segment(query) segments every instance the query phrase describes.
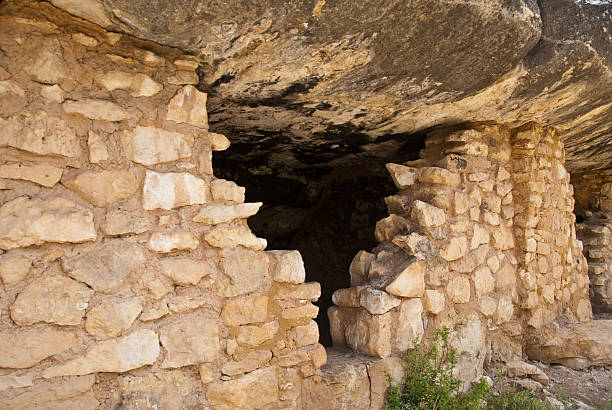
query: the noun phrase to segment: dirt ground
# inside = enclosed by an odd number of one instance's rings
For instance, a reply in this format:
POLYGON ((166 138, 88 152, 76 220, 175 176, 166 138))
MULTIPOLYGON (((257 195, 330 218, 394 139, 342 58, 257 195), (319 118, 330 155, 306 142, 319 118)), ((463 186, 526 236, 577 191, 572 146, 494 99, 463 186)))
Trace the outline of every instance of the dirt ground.
POLYGON ((560 391, 564 393, 569 398, 574 398, 594 407, 607 409, 612 408, 604 406, 612 406, 612 373, 612 367, 594 367, 578 371, 559 365, 551 365, 537 364, 549 376, 550 380, 549 385, 545 387, 546 390, 558 396, 560 391))

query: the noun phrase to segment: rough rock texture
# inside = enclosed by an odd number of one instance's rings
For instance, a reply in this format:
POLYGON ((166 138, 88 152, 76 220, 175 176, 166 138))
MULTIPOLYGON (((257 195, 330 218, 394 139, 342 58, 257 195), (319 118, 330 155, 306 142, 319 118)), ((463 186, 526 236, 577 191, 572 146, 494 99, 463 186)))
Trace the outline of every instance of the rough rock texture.
MULTIPOLYGON (((103 26, 190 51, 198 56, 199 70, 205 74, 198 87, 209 94, 210 120, 217 130, 236 136, 236 142, 255 142, 265 135, 282 131, 291 137, 275 139, 276 150, 288 158, 297 156, 299 166, 305 166, 320 148, 336 142, 343 147, 333 155, 340 158, 354 150, 366 154, 364 139, 350 139, 340 132, 367 136, 374 140, 384 135, 404 136, 433 126, 473 121, 494 121, 517 125, 533 120, 558 127, 568 149, 569 169, 609 166, 611 150, 597 148, 609 135, 610 110, 611 7, 607 2, 565 0, 500 2, 431 1, 367 3, 357 6, 324 2, 281 2, 270 0, 246 5, 238 0, 213 8, 183 1, 143 3, 124 0, 75 2, 55 0, 51 3, 103 26)), ((242 158, 259 158, 263 163, 269 146, 247 152, 242 158)), ((270 160, 271 167, 280 167, 280 163, 270 160)))

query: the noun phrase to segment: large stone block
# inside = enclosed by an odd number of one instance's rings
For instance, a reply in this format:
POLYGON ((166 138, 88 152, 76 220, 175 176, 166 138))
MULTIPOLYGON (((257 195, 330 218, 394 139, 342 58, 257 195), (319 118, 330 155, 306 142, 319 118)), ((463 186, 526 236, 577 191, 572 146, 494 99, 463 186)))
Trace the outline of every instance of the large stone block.
POLYGON ((272 366, 254 371, 239 378, 227 381, 221 381, 209 384, 207 389, 206 396, 210 404, 218 409, 257 409, 269 404, 277 403, 278 399, 278 382, 276 372, 276 367, 272 366))
POLYGON ((143 306, 143 299, 140 297, 132 297, 125 299, 119 299, 111 298, 105 299, 99 304, 88 311, 85 326, 86 331, 99 340, 106 339, 118 336, 124 331, 130 328, 142 310, 143 306))
POLYGON ((176 230, 169 232, 156 232, 152 234, 147 242, 147 247, 156 252, 163 253, 167 253, 175 251, 190 250, 194 250, 199 246, 200 242, 190 231, 184 230, 176 230))
POLYGON ((30 181, 48 188, 53 187, 60 179, 64 169, 47 164, 42 164, 28 165, 20 163, 0 165, 0 178, 12 179, 30 181))
POLYGON ((418 168, 408 167, 403 165, 388 163, 386 167, 390 174, 394 182, 398 189, 405 189, 411 186, 416 182, 418 175, 418 168))
POLYGON ((155 409, 178 409, 193 408, 198 400, 197 394, 199 382, 195 380, 187 374, 181 371, 162 371, 142 376, 135 376, 129 375, 118 377, 118 383, 121 396, 120 408, 126 410, 155 409))
POLYGON ((96 234, 93 215, 91 211, 71 201, 61 198, 57 198, 49 200, 31 199, 23 196, 6 203, 0 207, 0 249, 10 249, 42 244, 46 242, 64 243, 69 242, 77 243, 95 240, 96 234))
POLYGON ((211 246, 219 248, 233 248, 239 246, 259 251, 264 250, 267 245, 267 241, 264 239, 256 237, 247 226, 216 226, 204 235, 204 240, 211 246))
POLYGON ((159 340, 156 333, 148 329, 139 329, 127 336, 100 342, 89 349, 84 355, 71 360, 65 363, 45 369, 43 373, 43 378, 50 378, 59 376, 80 375, 103 372, 124 372, 154 363, 159 355, 160 351, 159 340))
POLYGON ((277 282, 298 284, 304 282, 306 275, 303 261, 300 252, 296 250, 285 251, 283 250, 267 251, 270 258, 271 264, 272 279, 277 282))
POLYGON ((121 201, 128 198, 134 194, 138 188, 136 178, 131 172, 123 170, 117 171, 87 172, 81 174, 74 179, 64 183, 65 186, 75 191, 88 201, 98 207, 105 207, 115 202, 121 201))
POLYGON ((23 256, 17 256, 3 255, 0 259, 0 277, 6 287, 15 285, 26 278, 32 266, 32 262, 27 258, 23 256))
POLYGON ((31 152, 42 155, 58 155, 66 157, 75 158, 81 156, 81 151, 79 139, 73 130, 69 127, 67 123, 59 118, 53 117, 44 112, 38 112, 31 115, 26 115, 21 122, 16 118, 10 118, 7 120, 0 118, 0 146, 7 146, 22 150, 31 152))
POLYGON ((207 362, 211 362, 216 360, 219 354, 220 345, 219 340, 219 322, 215 319, 207 319, 197 314, 183 315, 177 320, 165 326, 160 329, 160 340, 166 351, 166 355, 164 360, 161 364, 162 368, 175 368, 207 362))
POLYGON ((224 251, 219 266, 221 271, 226 277, 221 279, 221 294, 226 297, 231 297, 253 292, 265 290, 270 283, 268 269, 269 261, 266 253, 237 248, 233 250, 224 251))
POLYGON ((62 266, 69 276, 87 284, 97 291, 104 293, 113 293, 121 288, 126 277, 145 262, 144 248, 137 244, 120 239, 113 239, 76 256, 62 259, 62 266))
POLYGON ((89 299, 94 292, 86 286, 78 282, 60 275, 51 275, 44 273, 41 277, 29 284, 17 297, 10 309, 13 321, 19 325, 29 325, 41 322, 54 323, 61 325, 78 325, 88 306, 89 299))
POLYGON ((66 101, 62 104, 64 112, 68 114, 79 114, 89 119, 115 122, 122 121, 134 118, 134 116, 119 105, 110 101, 86 98, 76 101, 66 101))
POLYGON ((124 155, 128 158, 133 161, 147 166, 174 161, 185 158, 189 158, 192 154, 190 146, 193 142, 193 137, 176 132, 168 131, 160 128, 152 127, 138 126, 125 132, 121 136, 121 142, 124 155))
POLYGON ((426 228, 436 227, 441 225, 446 222, 446 216, 445 211, 432 205, 431 205, 419 200, 413 202, 412 208, 411 217, 419 222, 420 225, 426 228))
POLYGON ((403 268, 397 276, 386 286, 385 290, 392 295, 403 297, 419 297, 423 296, 425 287, 424 276, 425 275, 426 265, 424 261, 414 259, 406 265, 403 268))
POLYGON ((250 347, 257 347, 275 337, 280 328, 279 322, 276 320, 274 321, 268 322, 260 326, 254 325, 246 325, 240 326, 237 332, 237 341, 250 347))
POLYGON ((160 260, 160 265, 163 273, 167 276, 172 279, 174 283, 185 286, 188 285, 196 285, 202 278, 217 271, 211 260, 200 260, 189 258, 165 258, 160 260))
POLYGON ((155 95, 163 89, 163 86, 153 80, 147 74, 116 71, 110 71, 96 78, 96 81, 103 86, 106 90, 111 91, 118 89, 128 91, 134 97, 149 97, 155 95))
POLYGON ((147 170, 143 190, 143 209, 148 210, 161 209, 168 210, 183 206, 201 204, 208 202, 208 187, 205 181, 188 173, 159 173, 147 170))
POLYGON ((201 92, 191 85, 187 85, 178 91, 177 93, 170 101, 167 108, 166 120, 173 121, 179 123, 187 123, 204 129, 208 129, 208 119, 206 107, 207 94, 201 92))
POLYGON ((393 326, 393 312, 388 312, 381 315, 372 315, 363 309, 355 309, 344 325, 344 335, 348 346, 355 350, 370 356, 386 357, 390 355, 394 346, 393 346, 391 338, 393 326))
POLYGON ((420 343, 424 332, 422 316, 423 308, 421 299, 416 298, 414 299, 403 300, 400 306, 399 315, 396 333, 396 339, 395 346, 392 348, 402 351, 413 348, 415 343, 420 343))
POLYGON ((265 322, 268 315, 268 296, 242 296, 227 301, 221 313, 221 317, 227 326, 238 326, 248 324, 265 322))
POLYGON ((3 347, 0 350, 0 367, 21 369, 31 367, 46 358, 62 352, 74 346, 81 344, 81 340, 76 336, 74 331, 65 330, 54 327, 43 327, 41 328, 34 328, 13 330, 0 332, 0 345, 3 347))
POLYGON ((100 405, 93 392, 93 386, 95 382, 95 376, 68 377, 60 380, 44 381, 38 380, 34 386, 24 389, 16 390, 17 394, 8 390, 6 395, 0 395, 0 408, 6 409, 17 410, 43 409, 46 410, 91 410, 98 409, 100 405))

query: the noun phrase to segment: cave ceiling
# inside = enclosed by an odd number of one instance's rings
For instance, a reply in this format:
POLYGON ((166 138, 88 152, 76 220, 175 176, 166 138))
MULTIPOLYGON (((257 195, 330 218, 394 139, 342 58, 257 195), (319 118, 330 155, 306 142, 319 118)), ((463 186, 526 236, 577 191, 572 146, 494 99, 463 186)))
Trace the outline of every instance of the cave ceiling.
POLYGON ((234 152, 234 159, 261 164, 265 169, 305 167, 362 156, 385 156, 430 128, 470 122, 492 121, 516 127, 532 120, 556 127, 564 138, 570 171, 612 167, 612 3, 608 0, 381 0, 353 1, 317 0, 49 0, 55 6, 109 29, 185 50, 199 57, 200 89, 208 93, 211 129, 226 134, 239 149, 234 152))

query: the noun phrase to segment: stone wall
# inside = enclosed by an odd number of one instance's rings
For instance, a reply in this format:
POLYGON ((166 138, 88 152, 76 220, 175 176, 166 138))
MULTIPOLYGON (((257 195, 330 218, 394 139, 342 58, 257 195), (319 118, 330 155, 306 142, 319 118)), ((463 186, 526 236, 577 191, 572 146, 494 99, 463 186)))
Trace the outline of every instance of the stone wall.
POLYGON ((609 247, 612 242, 612 172, 608 170, 599 170, 572 175, 572 183, 576 188, 576 212, 583 221, 576 226, 578 236, 584 245, 584 254, 588 261, 590 281, 590 289, 591 301, 594 313, 612 313, 612 252, 609 247))
POLYGON ((535 125, 512 131, 499 126, 481 125, 458 130, 442 130, 429 135, 420 159, 403 164, 387 164, 388 169, 400 192, 386 199, 390 216, 378 222, 375 234, 380 243, 372 252, 360 251, 350 266, 351 288, 335 291, 334 306, 328 311, 334 345, 345 346, 368 355, 384 357, 396 355, 421 340, 430 340, 433 331, 443 326, 453 329, 455 346, 460 354, 458 376, 468 383, 479 375, 485 362, 501 360, 506 361, 521 357, 525 335, 563 317, 572 322, 590 320, 591 312, 587 291, 586 264, 575 236, 572 191, 564 165, 563 147, 553 131, 535 125))
POLYGON ((313 303, 321 295, 319 283, 304 283, 305 273, 298 251, 263 251, 267 242, 252 235, 245 220, 257 212, 262 203, 244 203, 244 188, 212 175, 211 153, 228 147, 228 138, 208 131, 205 94, 197 90, 196 60, 178 51, 106 31, 58 12, 44 2, 24 9, 15 3, 4 6, 0 22, 0 278, 0 408, 125 408, 301 408, 301 379, 312 375, 326 360, 326 350, 318 343, 317 308, 313 303))

